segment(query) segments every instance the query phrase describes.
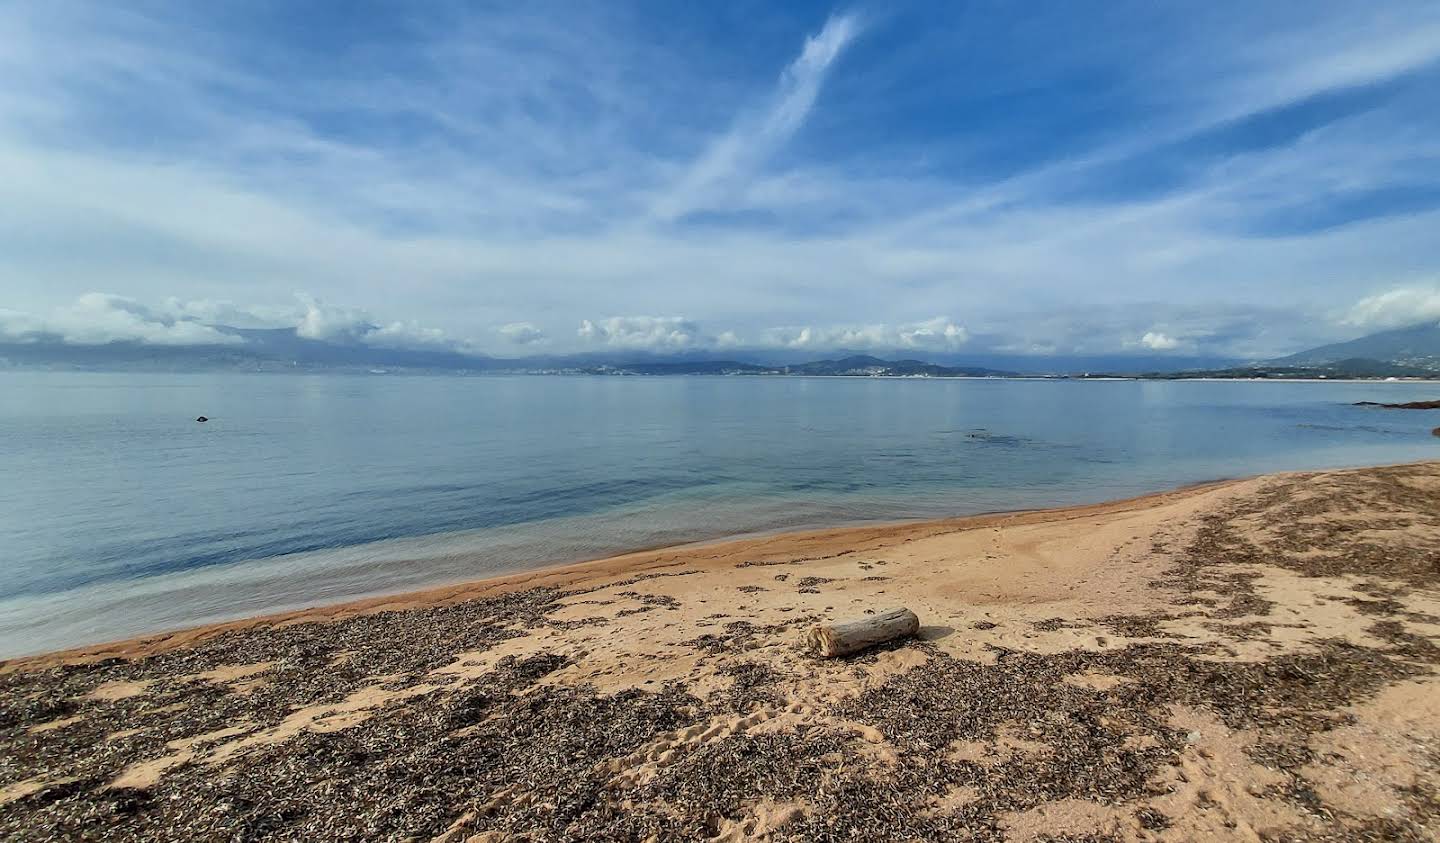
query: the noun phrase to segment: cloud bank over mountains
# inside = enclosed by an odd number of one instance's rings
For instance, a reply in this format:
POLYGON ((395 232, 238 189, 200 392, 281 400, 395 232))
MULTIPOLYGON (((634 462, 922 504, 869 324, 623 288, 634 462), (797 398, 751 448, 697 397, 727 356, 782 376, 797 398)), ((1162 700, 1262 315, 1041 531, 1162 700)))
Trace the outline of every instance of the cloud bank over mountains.
MULTIPOLYGON (((155 307, 118 295, 88 293, 44 316, 0 309, 0 342, 20 343, 46 340, 75 345, 100 345, 117 342, 153 345, 231 345, 245 342, 242 336, 218 328, 293 328, 298 338, 395 349, 504 353, 508 346, 530 350, 551 344, 548 334, 531 322, 508 323, 494 328, 492 343, 452 336, 439 329, 410 321, 384 322, 363 309, 327 303, 307 294, 297 294, 295 307, 246 308, 230 302, 188 301, 171 297, 155 307)), ((942 317, 914 324, 771 328, 745 338, 731 330, 710 334, 697 322, 681 317, 624 316, 581 320, 567 351, 603 349, 684 352, 739 348, 812 350, 859 349, 912 349, 953 350, 963 346, 967 338, 964 328, 942 317)))
POLYGON ((1425 321, 1440 321, 1440 284, 1432 286, 1414 286, 1397 288, 1363 298, 1350 309, 1343 320, 1345 324, 1368 329, 1375 329, 1401 327, 1425 321))
POLYGON ((244 344, 244 337, 217 328, 294 328, 300 338, 345 344, 356 343, 383 348, 464 350, 470 344, 447 336, 443 331, 409 322, 379 323, 362 309, 329 305, 308 295, 298 295, 296 307, 245 308, 229 302, 189 301, 171 297, 154 307, 123 296, 88 292, 69 304, 42 315, 0 309, 0 342, 56 341, 71 345, 101 345, 120 342, 162 346, 244 344))
MULTIPOLYGON (((722 354, 727 351, 856 351, 946 354, 1054 354, 1171 353, 1263 358, 1299 348, 1256 344, 1278 319, 1242 312, 1179 313, 1159 327, 1149 322, 1149 307, 1130 313, 1079 313, 1060 322, 1018 317, 1015 324, 973 331, 945 316, 899 324, 808 325, 774 326, 751 331, 711 330, 700 321, 678 316, 616 316, 581 320, 573 332, 560 324, 552 334, 533 321, 507 323, 457 335, 411 320, 384 320, 361 308, 328 303, 306 293, 296 294, 289 305, 245 306, 232 302, 167 298, 153 305, 113 294, 88 293, 43 315, 0 308, 0 344, 46 342, 85 346, 125 343, 158 346, 237 346, 246 338, 228 329, 290 328, 302 339, 397 350, 442 351, 499 356, 596 351, 636 351, 651 354, 722 354)), ((1440 319, 1440 287, 1401 287, 1362 298, 1351 305, 1316 317, 1352 335, 1440 319)))
POLYGON ((100 345, 121 341, 155 345, 195 345, 232 344, 242 342, 239 337, 222 333, 198 320, 177 303, 169 302, 155 309, 125 297, 90 292, 44 316, 0 309, 0 341, 26 342, 50 339, 73 345, 100 345))

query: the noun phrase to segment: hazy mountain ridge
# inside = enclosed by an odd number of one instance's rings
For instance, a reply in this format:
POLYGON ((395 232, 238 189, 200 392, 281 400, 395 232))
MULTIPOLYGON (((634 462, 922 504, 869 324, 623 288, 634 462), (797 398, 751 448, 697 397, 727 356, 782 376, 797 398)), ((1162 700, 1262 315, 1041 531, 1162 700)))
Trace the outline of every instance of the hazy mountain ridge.
POLYGON ((1146 373, 1146 377, 1169 379, 1198 378, 1314 378, 1337 379, 1382 378, 1440 378, 1440 324, 1426 323, 1369 334, 1352 340, 1329 344, 1271 360, 1235 366, 1167 373, 1159 372, 1146 373))
POLYGON ((1323 364, 1309 365, 1278 363, 1261 363, 1217 369, 1170 372, 1149 372, 1140 376, 1149 379, 1177 380, 1182 379, 1329 379, 1428 378, 1440 377, 1439 370, 1363 358, 1351 358, 1323 364))
POLYGON ((1322 346, 1270 361, 1274 364, 1285 364, 1319 366, 1336 363, 1340 361, 1361 359, 1386 362, 1399 366, 1440 372, 1440 324, 1431 321, 1421 324, 1374 333, 1352 340, 1322 346))
POLYGON ((633 353, 539 356, 509 359, 453 351, 397 349, 298 338, 293 329, 228 329, 247 340, 241 345, 163 346, 126 342, 97 345, 73 345, 43 342, 0 344, 0 368, 57 370, 186 372, 193 371, 310 372, 496 374, 584 374, 652 376, 682 375, 831 376, 889 376, 963 377, 1008 376, 1015 372, 972 366, 947 366, 916 360, 888 361, 874 356, 854 356, 788 365, 764 364, 731 360, 655 358, 633 353))
POLYGON ((1023 374, 1057 374, 1091 367, 1092 358, 1049 358, 1012 356, 976 357, 1014 365, 981 365, 956 359, 954 354, 938 355, 943 361, 908 359, 891 360, 868 354, 840 353, 837 357, 818 360, 794 350, 739 350, 721 360, 712 352, 695 350, 664 354, 630 349, 507 358, 443 349, 400 349, 351 341, 334 342, 301 337, 294 328, 254 329, 214 326, 217 330, 243 341, 218 345, 157 345, 134 342, 82 345, 46 340, 21 343, 0 343, 0 367, 56 370, 181 372, 185 371, 326 372, 392 372, 654 375, 734 374, 739 375, 880 376, 978 377, 1023 374))
POLYGON ((0 344, 0 366, 15 368, 67 369, 105 371, 308 371, 313 370, 364 371, 376 368, 445 371, 483 371, 489 368, 491 358, 445 350, 392 349, 355 343, 337 343, 300 337, 294 329, 254 329, 216 328, 225 333, 243 338, 243 343, 216 345, 159 345, 134 342, 116 342, 99 345, 83 345, 44 341, 0 344))
POLYGON ((1016 372, 969 366, 944 366, 917 360, 889 361, 869 355, 856 355, 837 359, 828 359, 792 365, 764 365, 734 361, 712 361, 633 363, 600 367, 597 371, 622 374, 651 375, 701 374, 795 376, 949 377, 986 377, 1017 376, 1016 372))
POLYGON ((929 359, 887 359, 874 354, 839 352, 835 357, 814 360, 795 350, 738 350, 720 359, 712 352, 693 350, 670 353, 616 350, 507 358, 451 349, 395 348, 353 340, 331 341, 301 337, 295 328, 255 329, 212 326, 241 341, 216 345, 161 345, 127 342, 83 346, 47 340, 0 344, 0 368, 57 370, 185 372, 198 371, 484 374, 589 374, 651 376, 698 375, 935 377, 1059 376, 1094 377, 1108 376, 1174 378, 1212 377, 1339 378, 1420 377, 1440 375, 1440 325, 1427 324, 1385 331, 1267 361, 1247 363, 1223 358, 1162 355, 1029 355, 936 353, 929 359))

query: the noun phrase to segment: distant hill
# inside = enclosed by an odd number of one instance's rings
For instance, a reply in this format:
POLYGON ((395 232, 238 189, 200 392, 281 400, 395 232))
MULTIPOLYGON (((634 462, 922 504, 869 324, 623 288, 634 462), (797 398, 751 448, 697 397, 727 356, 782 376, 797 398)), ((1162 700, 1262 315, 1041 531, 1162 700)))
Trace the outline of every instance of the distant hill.
POLYGON ((485 371, 495 367, 493 358, 447 350, 394 349, 358 343, 340 343, 299 337, 295 329, 244 329, 214 326, 219 331, 241 338, 243 342, 213 345, 155 345, 133 342, 119 342, 97 345, 77 345, 46 341, 0 344, 0 367, 100 371, 204 371, 227 370, 254 371, 366 371, 378 368, 420 371, 485 371))
POLYGON ((53 341, 0 344, 0 368, 96 371, 153 371, 348 372, 576 374, 636 375, 911 376, 946 377, 1005 376, 1013 372, 978 366, 947 366, 916 360, 890 361, 865 354, 789 365, 714 359, 662 357, 636 353, 623 356, 615 352, 506 359, 452 350, 399 349, 375 346, 359 342, 334 342, 300 337, 294 329, 244 329, 216 326, 218 330, 239 338, 241 342, 213 345, 165 346, 120 342, 98 345, 74 345, 53 341))
POLYGON ((932 356, 933 362, 947 366, 980 367, 1031 375, 1051 375, 1058 376, 1105 372, 1128 375, 1152 372, 1166 373, 1202 369, 1218 369, 1239 365, 1248 362, 1237 358, 1215 355, 1193 355, 1149 353, 1077 354, 1062 353, 1046 354, 1004 354, 985 352, 963 354, 951 352, 932 356))
POLYGON ((1302 364, 1277 362, 1256 364, 1219 369, 1166 373, 1148 373, 1143 376, 1148 379, 1175 380, 1203 378, 1216 379, 1328 379, 1423 378, 1440 377, 1440 371, 1384 361, 1361 358, 1352 358, 1321 364, 1302 364))
POLYGON ((1321 366, 1356 360, 1380 361, 1398 366, 1440 373, 1440 324, 1428 322, 1420 325, 1379 332, 1348 341, 1319 347, 1270 361, 1269 365, 1321 366))
POLYGON ((676 375, 754 375, 777 374, 781 372, 773 367, 734 361, 678 361, 674 362, 645 362, 623 363, 612 365, 606 364, 584 367, 587 372, 599 374, 627 374, 653 376, 676 375))
POLYGON ((789 374, 832 376, 900 376, 961 377, 1013 376, 1015 372, 974 366, 946 366, 915 360, 888 361, 868 355, 857 355, 834 360, 823 360, 786 367, 789 374))
POLYGON ((748 375, 912 377, 989 377, 1012 376, 1016 373, 980 367, 946 366, 915 360, 889 361, 869 355, 857 355, 835 360, 825 360, 789 365, 765 365, 732 361, 694 361, 625 363, 591 368, 598 373, 649 375, 748 375))
POLYGON ((487 374, 703 375, 928 377, 1069 376, 1073 377, 1112 376, 1167 378, 1208 377, 1316 377, 1355 378, 1440 376, 1440 326, 1428 324, 1371 335, 1261 363, 1242 363, 1233 359, 1152 355, 1056 356, 936 354, 934 360, 894 359, 856 352, 819 360, 807 359, 794 351, 744 350, 718 360, 699 350, 673 354, 612 350, 585 353, 502 358, 457 349, 391 348, 354 340, 318 340, 300 336, 294 328, 256 329, 210 326, 239 340, 229 344, 174 346, 121 342, 98 345, 73 345, 54 340, 0 344, 0 368, 97 371, 203 371, 487 374))
POLYGON ((816 361, 814 354, 788 349, 739 349, 727 352, 723 360, 715 358, 714 353, 697 350, 665 354, 607 351, 558 356, 527 357, 513 362, 555 368, 604 367, 648 374, 701 374, 708 367, 721 367, 734 374, 747 367, 768 371, 788 369, 792 374, 857 374, 879 361, 895 375, 923 373, 920 367, 935 366, 948 371, 944 374, 930 372, 933 376, 1044 375, 1064 375, 1089 372, 1110 372, 1130 374, 1225 368, 1246 362, 1232 357, 1126 353, 1106 355, 961 353, 953 351, 927 353, 923 361, 910 359, 915 349, 835 350, 831 359, 816 361))

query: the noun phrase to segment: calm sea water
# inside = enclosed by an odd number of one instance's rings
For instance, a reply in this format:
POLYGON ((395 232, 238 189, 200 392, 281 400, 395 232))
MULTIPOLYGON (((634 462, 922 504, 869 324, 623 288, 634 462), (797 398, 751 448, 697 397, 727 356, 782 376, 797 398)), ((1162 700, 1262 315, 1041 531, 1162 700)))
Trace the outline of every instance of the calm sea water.
POLYGON ((939 516, 1097 501, 1205 480, 1270 471, 1393 462, 1440 456, 1440 439, 1428 435, 1440 413, 1353 407, 1352 401, 1436 398, 1437 386, 1419 384, 571 377, 460 378, 246 375, 2 374, 0 378, 0 657, 262 612, 467 579, 650 546, 790 527, 939 516))

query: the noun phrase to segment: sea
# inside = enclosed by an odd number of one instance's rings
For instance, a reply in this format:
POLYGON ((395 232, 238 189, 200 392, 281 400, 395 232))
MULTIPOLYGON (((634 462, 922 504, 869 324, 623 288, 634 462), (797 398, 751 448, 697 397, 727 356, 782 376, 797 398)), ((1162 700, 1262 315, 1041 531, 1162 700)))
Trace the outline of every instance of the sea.
POLYGON ((474 579, 645 548, 798 528, 939 517, 1096 502, 1206 481, 1276 471, 1380 464, 1440 457, 1440 412, 1355 407, 1355 402, 1440 399, 1440 386, 1425 383, 744 377, 496 376, 43 373, 0 372, 0 657, 10 657, 263 613, 474 579))

